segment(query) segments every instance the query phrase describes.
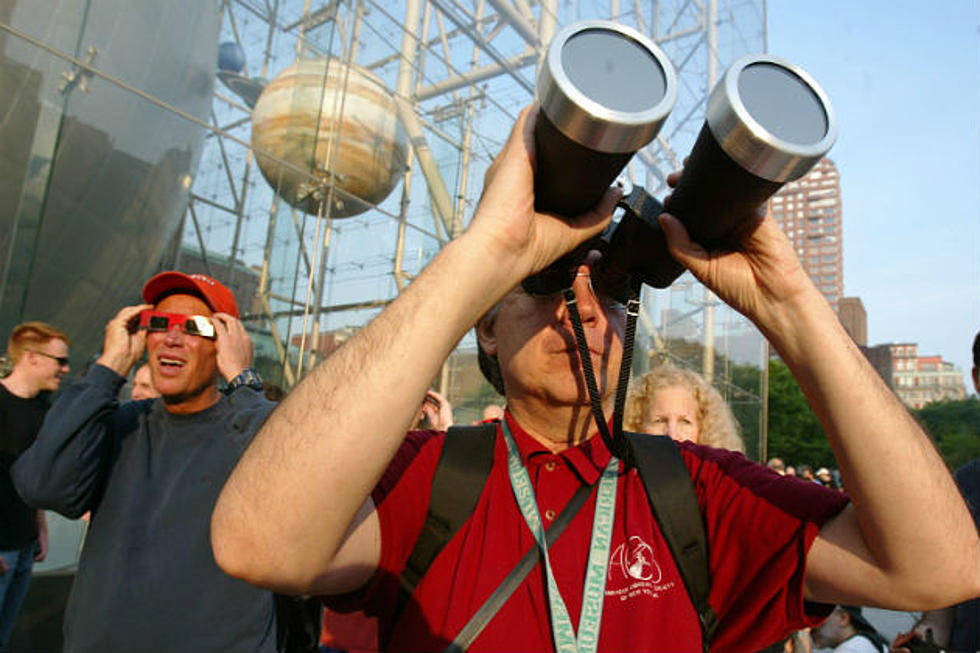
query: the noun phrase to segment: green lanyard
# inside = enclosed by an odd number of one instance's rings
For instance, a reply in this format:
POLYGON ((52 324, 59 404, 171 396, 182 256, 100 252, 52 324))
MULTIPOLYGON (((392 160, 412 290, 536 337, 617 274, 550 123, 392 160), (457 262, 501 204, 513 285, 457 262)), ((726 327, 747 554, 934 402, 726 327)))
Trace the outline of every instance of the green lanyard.
POLYGON ((619 460, 613 456, 604 470, 598 488, 589 556, 577 637, 563 600, 557 587, 549 561, 544 529, 542 525, 532 484, 505 419, 501 424, 508 450, 508 469, 513 492, 526 522, 541 549, 547 577, 550 610, 556 650, 560 653, 596 653, 602 613, 613 523, 615 516, 616 490, 619 460))

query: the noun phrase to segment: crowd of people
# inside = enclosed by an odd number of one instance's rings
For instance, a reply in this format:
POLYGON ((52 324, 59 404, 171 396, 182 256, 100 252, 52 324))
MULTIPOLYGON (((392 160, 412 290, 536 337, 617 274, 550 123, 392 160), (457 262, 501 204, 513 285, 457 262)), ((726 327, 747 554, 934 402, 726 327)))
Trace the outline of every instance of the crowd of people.
POLYGON ((145 282, 141 304, 124 307, 107 323, 101 354, 81 378, 47 402, 68 370, 69 335, 38 321, 18 326, 7 343, 14 370, 0 382, 2 472, 0 476, 0 651, 5 649, 29 580, 31 564, 46 553, 45 509, 91 520, 64 618, 64 651, 315 651, 321 602, 336 613, 359 611, 374 618, 373 642, 383 650, 555 651, 755 651, 804 646, 800 633, 836 653, 884 650, 857 605, 926 611, 920 624, 893 644, 913 651, 928 645, 976 651, 980 575, 975 466, 952 477, 929 438, 863 358, 805 272, 776 223, 760 216, 731 251, 708 252, 688 238, 684 225, 667 213, 658 218, 672 255, 720 298, 755 322, 789 367, 824 425, 839 469, 750 462, 732 412, 712 385, 695 373, 665 364, 632 381, 623 417, 625 429, 665 444, 676 475, 653 481, 673 494, 693 497, 699 533, 689 546, 676 547, 679 499, 655 500, 632 435, 625 446, 609 434, 627 314, 600 264, 603 253, 590 245, 608 224, 619 192, 612 188, 594 209, 570 221, 533 211, 533 111, 524 111, 486 178, 482 199, 467 231, 447 246, 396 300, 285 395, 268 391, 252 364, 252 345, 231 290, 209 276, 166 271, 145 282), (446 357, 471 327, 476 331, 482 372, 506 400, 504 406, 488 406, 475 431, 457 428, 449 401, 429 386, 446 357), (530 290, 521 282, 559 259, 567 282, 551 291, 530 290), (451 456, 478 433, 487 434, 486 447, 451 456), (432 515, 447 502, 460 518, 453 525, 432 515), (703 569, 681 559, 696 548, 703 556, 703 569), (436 478, 457 473, 448 493, 436 478), (583 362, 574 343, 577 329, 584 340, 583 362), (119 397, 135 368, 129 398, 119 397), (588 370, 594 368, 596 387, 589 393, 588 370), (691 580, 703 570, 708 584, 691 580))

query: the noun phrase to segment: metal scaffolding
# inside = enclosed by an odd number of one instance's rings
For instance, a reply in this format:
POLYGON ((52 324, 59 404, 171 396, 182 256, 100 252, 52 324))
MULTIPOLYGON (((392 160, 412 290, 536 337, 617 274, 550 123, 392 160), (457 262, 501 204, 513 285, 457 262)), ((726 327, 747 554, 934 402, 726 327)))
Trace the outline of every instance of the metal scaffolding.
MULTIPOLYGON (((400 292, 441 248, 464 229, 480 195, 480 179, 504 141, 520 109, 532 101, 536 65, 557 27, 582 18, 612 18, 649 34, 668 54, 678 71, 679 100, 658 138, 634 158, 623 173, 623 182, 644 185, 653 195, 664 195, 666 173, 679 168, 702 124, 707 93, 724 68, 741 54, 766 51, 765 0, 695 0, 664 2, 583 2, 579 0, 330 0, 220 0, 221 42, 237 44, 246 58, 239 74, 219 73, 209 133, 181 230, 170 251, 170 264, 219 274, 238 294, 269 376, 287 388, 400 292), (281 199, 258 171, 254 152, 250 149, 251 109, 262 86, 295 60, 325 58, 359 66, 380 78, 392 95, 409 147, 403 171, 391 194, 356 216, 338 218, 326 200, 315 213, 305 213, 281 199)), ((716 342, 753 331, 741 317, 729 315, 687 275, 670 290, 645 293, 639 343, 649 353, 639 363, 674 357, 668 344, 691 319, 706 352, 714 352, 716 342)), ((345 193, 328 174, 315 182, 327 197, 345 193)), ((765 352, 725 356, 764 367, 765 352)), ((700 367, 712 374, 714 355, 704 352, 700 367)), ((453 373, 449 364, 440 382, 445 390, 453 373)), ((329 161, 314 162, 329 172, 329 161)), ((459 349, 474 346, 466 338, 459 349)), ((337 111, 344 112, 343 93, 337 111)))

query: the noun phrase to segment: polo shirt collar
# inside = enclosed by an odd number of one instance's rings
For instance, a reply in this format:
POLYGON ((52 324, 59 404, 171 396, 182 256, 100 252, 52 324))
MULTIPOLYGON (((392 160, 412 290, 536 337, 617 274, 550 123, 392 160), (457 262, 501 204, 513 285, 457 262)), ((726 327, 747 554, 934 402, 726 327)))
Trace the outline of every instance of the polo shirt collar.
POLYGON ((597 430, 587 440, 574 447, 570 447, 556 454, 552 452, 523 429, 508 409, 504 414, 523 462, 526 468, 554 457, 561 457, 585 484, 596 483, 612 456, 597 430))

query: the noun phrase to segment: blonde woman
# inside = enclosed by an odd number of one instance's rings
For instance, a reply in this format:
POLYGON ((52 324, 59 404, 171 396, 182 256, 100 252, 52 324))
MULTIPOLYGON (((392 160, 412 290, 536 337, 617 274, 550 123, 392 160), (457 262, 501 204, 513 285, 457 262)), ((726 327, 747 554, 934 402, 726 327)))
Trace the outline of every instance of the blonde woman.
POLYGON ((668 435, 676 440, 689 440, 699 444, 743 452, 745 448, 737 423, 731 410, 718 391, 698 373, 669 364, 664 364, 632 381, 627 400, 624 417, 625 430, 660 435, 668 435))

